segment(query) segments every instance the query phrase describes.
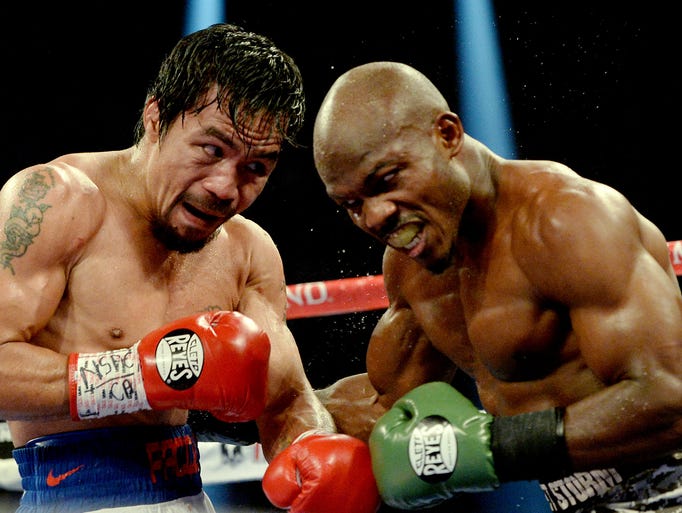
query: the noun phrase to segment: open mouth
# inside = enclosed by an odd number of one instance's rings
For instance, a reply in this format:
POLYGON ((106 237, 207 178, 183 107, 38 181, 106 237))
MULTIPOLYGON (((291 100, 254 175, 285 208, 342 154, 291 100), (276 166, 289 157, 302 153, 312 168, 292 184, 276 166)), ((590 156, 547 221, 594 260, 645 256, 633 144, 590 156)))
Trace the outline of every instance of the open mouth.
POLYGON ((193 216, 197 218, 203 222, 207 224, 214 224, 219 221, 224 217, 210 214, 198 209, 187 203, 183 203, 184 208, 193 216))
POLYGON ((422 227, 420 223, 407 223, 400 226, 386 237, 386 243, 394 248, 409 251, 417 246, 421 240, 420 233, 422 227))

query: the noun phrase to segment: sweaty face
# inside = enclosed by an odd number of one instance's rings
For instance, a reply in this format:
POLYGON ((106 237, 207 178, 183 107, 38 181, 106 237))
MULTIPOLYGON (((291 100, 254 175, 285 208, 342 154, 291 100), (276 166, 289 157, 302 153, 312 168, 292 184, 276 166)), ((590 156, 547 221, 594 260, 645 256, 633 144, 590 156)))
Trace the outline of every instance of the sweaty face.
POLYGON ((434 272, 441 272, 451 261, 460 218, 469 192, 469 180, 460 174, 452 164, 448 154, 437 144, 433 134, 407 129, 370 147, 372 138, 364 138, 370 143, 356 152, 348 147, 329 148, 319 154, 318 168, 330 197, 347 211, 355 225, 392 248, 407 255, 434 272))
POLYGON ((313 139, 316 166, 331 198, 346 209, 356 225, 392 248, 403 253, 434 272, 442 271, 452 260, 461 217, 471 189, 469 177, 457 157, 462 147, 463 131, 458 117, 450 111, 444 97, 426 77, 409 66, 387 62, 376 62, 354 68, 339 77, 325 97, 316 117, 313 139))
POLYGON ((197 113, 186 113, 185 118, 176 119, 158 144, 152 166, 157 194, 156 203, 157 207, 151 218, 153 235, 169 249, 184 252, 197 251, 206 245, 215 235, 223 223, 250 206, 262 191, 276 164, 281 148, 281 140, 272 134, 269 127, 256 122, 236 130, 229 118, 214 103, 197 113))

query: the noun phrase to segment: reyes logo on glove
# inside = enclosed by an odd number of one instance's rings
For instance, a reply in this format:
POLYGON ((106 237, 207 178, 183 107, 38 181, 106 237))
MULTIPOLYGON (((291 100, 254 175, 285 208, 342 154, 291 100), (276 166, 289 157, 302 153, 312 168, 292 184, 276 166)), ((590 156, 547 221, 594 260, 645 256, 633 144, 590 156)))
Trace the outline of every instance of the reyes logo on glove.
POLYGON ((433 415, 422 419, 414 429, 411 434, 409 442, 409 453, 410 463, 415 473, 423 480, 430 483, 445 481, 453 474, 457 457, 457 441, 453 427, 444 417, 433 415))
POLYGON ((204 353, 201 340, 197 334, 187 329, 177 329, 166 334, 159 342, 156 349, 156 365, 160 376, 167 385, 177 390, 186 390, 195 384, 201 373, 204 361, 204 353))

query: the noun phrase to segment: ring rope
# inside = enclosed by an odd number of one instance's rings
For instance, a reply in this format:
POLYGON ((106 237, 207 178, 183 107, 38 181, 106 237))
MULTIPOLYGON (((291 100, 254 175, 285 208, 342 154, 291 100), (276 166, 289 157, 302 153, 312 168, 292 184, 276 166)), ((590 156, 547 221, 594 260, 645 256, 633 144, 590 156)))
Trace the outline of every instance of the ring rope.
MULTIPOLYGON (((321 281, 296 284, 287 286, 287 319, 294 319, 352 313, 383 309, 388 307, 388 300, 384 286, 382 274, 373 276, 346 278, 328 281, 321 281)), ((676 276, 682 276, 682 240, 668 242, 670 257, 676 276)))

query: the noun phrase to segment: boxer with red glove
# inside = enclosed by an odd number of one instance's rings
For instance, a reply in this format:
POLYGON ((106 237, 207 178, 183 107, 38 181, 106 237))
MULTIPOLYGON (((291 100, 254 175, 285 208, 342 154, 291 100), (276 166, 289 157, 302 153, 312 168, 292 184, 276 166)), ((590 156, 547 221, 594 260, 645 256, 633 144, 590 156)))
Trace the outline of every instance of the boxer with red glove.
POLYGON ((97 418, 148 409, 169 409, 173 408, 207 410, 222 420, 236 422, 251 420, 259 416, 265 407, 267 395, 267 377, 270 348, 269 337, 251 319, 237 312, 215 311, 190 316, 175 321, 150 333, 129 348, 95 353, 73 353, 69 355, 70 408, 73 420, 97 418))
POLYGON ((314 433, 301 436, 271 461, 263 477, 262 486, 266 496, 277 507, 289 509, 290 513, 374 513, 378 510, 380 503, 377 487, 372 471, 368 445, 360 440, 343 434, 330 434, 314 433))

